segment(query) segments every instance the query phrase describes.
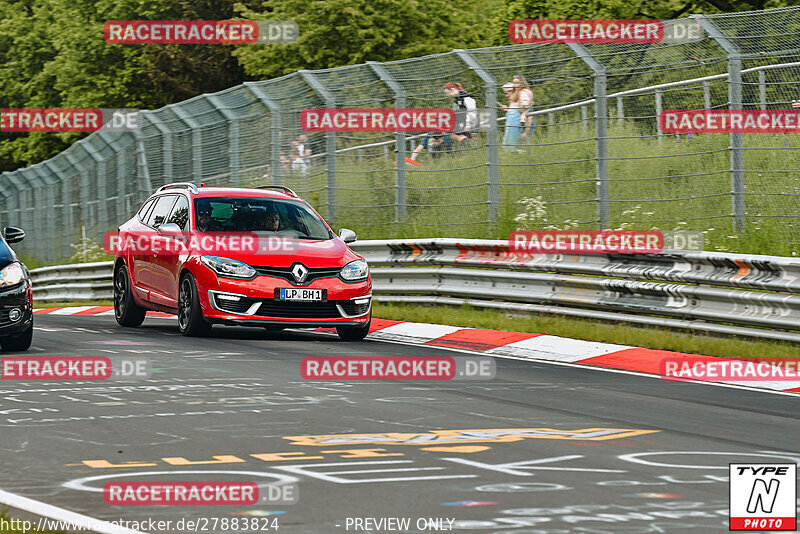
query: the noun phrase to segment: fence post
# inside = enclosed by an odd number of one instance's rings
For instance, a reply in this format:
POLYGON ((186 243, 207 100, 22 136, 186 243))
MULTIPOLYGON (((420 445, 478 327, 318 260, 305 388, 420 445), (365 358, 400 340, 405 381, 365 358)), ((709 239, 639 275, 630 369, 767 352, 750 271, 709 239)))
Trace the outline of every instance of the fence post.
POLYGON ((489 214, 490 222, 494 223, 498 220, 500 208, 499 156, 497 117, 497 82, 493 75, 467 50, 463 49, 453 50, 470 69, 474 71, 484 84, 485 92, 485 99, 489 124, 486 131, 487 145, 487 166, 489 214))
POLYGON ((623 123, 624 122, 624 118, 623 97, 619 95, 616 99, 617 101, 617 118, 619 123, 623 123))
MULTIPOLYGON (((406 144, 405 133, 401 132, 397 132, 395 137, 396 165, 396 181, 395 188, 396 198, 395 202, 396 222, 401 222, 405 221, 406 213, 406 199, 407 195, 406 184, 406 144)), ((406 108, 406 97, 404 89, 381 63, 370 61, 366 62, 375 73, 395 94, 395 108, 406 108)))
POLYGON ((582 125, 584 130, 588 130, 588 105, 584 105, 580 106, 582 125))
POLYGON ((44 209, 43 217, 37 217, 40 231, 40 235, 36 240, 41 242, 42 256, 46 261, 50 261, 54 259, 55 236, 56 232, 55 213, 55 202, 53 190, 55 180, 54 180, 44 171, 48 170, 42 162, 31 167, 38 177, 43 185, 39 189, 45 198, 41 201, 37 200, 37 206, 44 209), (47 233, 48 239, 44 238, 47 233))
MULTIPOLYGON (((703 28, 726 52, 728 60, 728 69, 729 109, 742 109, 742 55, 735 43, 706 15, 691 15, 699 22, 703 28)), ((745 216, 744 150, 742 133, 729 133, 731 149, 731 179, 733 226, 735 233, 744 230, 746 221, 745 216)))
POLYGON ((57 158, 51 158, 50 160, 46 160, 44 164, 55 178, 54 183, 60 185, 62 193, 61 198, 62 211, 60 220, 62 224, 61 240, 62 244, 62 253, 64 258, 69 258, 71 255, 71 233, 74 229, 72 209, 69 199, 69 181, 64 178, 64 172, 56 166, 55 162, 57 158))
MULTIPOLYGON (((83 228, 87 226, 89 221, 88 193, 89 185, 88 174, 84 166, 76 159, 74 155, 69 152, 65 152, 68 162, 78 171, 80 178, 80 186, 79 199, 81 219, 79 227, 83 228)), ((81 239, 83 235, 81 232, 81 239)))
POLYGON ((211 94, 206 97, 224 117, 228 122, 229 150, 229 161, 230 185, 235 187, 240 185, 240 144, 239 125, 238 116, 225 107, 218 95, 211 94))
POLYGON ((137 204, 141 205, 153 192, 152 184, 148 166, 143 134, 140 130, 135 130, 134 133, 136 140, 136 171, 138 190, 138 195, 137 204))
POLYGON ((760 110, 766 110, 767 101, 766 98, 766 73, 763 69, 758 72, 759 90, 760 110))
MULTIPOLYGON (((150 111, 142 111, 142 117, 147 120, 158 129, 162 139, 162 177, 164 183, 169 183, 173 181, 173 156, 172 131, 150 111)), ((138 157, 138 144, 139 138, 143 136, 140 129, 134 135, 136 150, 135 160, 138 157)), ((137 197, 136 201, 143 200, 143 199, 137 197)), ((153 191, 148 190, 147 196, 153 191)))
MULTIPOLYGON (((327 218, 332 225, 336 218, 336 136, 335 132, 326 132, 326 147, 327 193, 328 199, 327 218)), ((312 72, 305 70, 298 71, 301 76, 316 94, 320 96, 328 108, 335 108, 336 104, 334 95, 312 72)))
POLYGON ((704 109, 709 110, 711 109, 711 104, 710 85, 708 81, 703 81, 704 103, 704 109))
POLYGON ((96 198, 98 203, 97 208, 97 229, 101 243, 106 229, 105 226, 108 222, 105 191, 106 187, 105 162, 96 149, 92 146, 88 139, 78 143, 95 163, 95 172, 97 180, 97 193, 96 198))
POLYGON ((662 142, 663 133, 660 124, 659 118, 661 114, 663 107, 662 92, 656 88, 655 93, 655 110, 657 134, 658 143, 662 142))
POLYGON ((202 141, 201 126, 189 113, 182 109, 180 105, 171 105, 167 107, 173 111, 192 131, 192 142, 193 180, 203 181, 202 160, 202 141))
POLYGON ((271 143, 270 162, 271 167, 270 172, 270 177, 273 185, 280 185, 281 183, 283 168, 280 157, 282 141, 281 124, 281 109, 278 103, 273 99, 267 95, 263 87, 252 82, 245 82, 244 87, 253 94, 269 109, 270 113, 271 143))
POLYGON ((608 143, 607 120, 607 82, 606 69, 583 45, 576 43, 568 43, 567 45, 594 73, 595 125, 596 153, 596 169, 597 213, 598 223, 601 230, 607 228, 610 220, 608 173, 608 143))

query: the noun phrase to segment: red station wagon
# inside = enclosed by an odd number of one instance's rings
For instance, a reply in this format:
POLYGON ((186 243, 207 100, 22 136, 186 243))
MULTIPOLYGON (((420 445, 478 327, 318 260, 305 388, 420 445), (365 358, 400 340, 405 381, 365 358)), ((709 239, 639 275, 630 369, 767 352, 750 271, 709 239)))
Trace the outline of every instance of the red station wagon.
POLYGON ((148 309, 177 314, 180 332, 188 336, 207 335, 213 324, 256 326, 277 330, 288 327, 334 327, 342 340, 363 340, 370 330, 372 287, 367 262, 346 245, 356 240, 355 232, 343 228, 337 236, 313 208, 290 189, 282 186, 268 186, 256 189, 240 188, 197 187, 189 182, 164 185, 145 202, 136 215, 120 227, 116 237, 114 279, 114 309, 117 322, 126 327, 140 327, 148 309))

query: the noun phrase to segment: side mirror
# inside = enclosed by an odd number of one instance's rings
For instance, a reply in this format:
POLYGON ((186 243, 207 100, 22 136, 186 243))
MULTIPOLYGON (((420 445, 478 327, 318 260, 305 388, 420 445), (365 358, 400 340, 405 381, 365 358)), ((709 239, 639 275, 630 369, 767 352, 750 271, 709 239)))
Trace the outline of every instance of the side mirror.
POLYGON ((10 244, 15 243, 21 242, 25 237, 25 233, 22 229, 14 227, 5 227, 3 231, 3 235, 6 242, 10 244))
POLYGON ((159 234, 170 236, 178 236, 182 234, 181 228, 175 223, 166 223, 159 226, 158 229, 159 234))
POLYGON ((357 237, 356 233, 351 230, 345 228, 341 228, 339 232, 339 237, 346 243, 351 243, 356 241, 357 237))

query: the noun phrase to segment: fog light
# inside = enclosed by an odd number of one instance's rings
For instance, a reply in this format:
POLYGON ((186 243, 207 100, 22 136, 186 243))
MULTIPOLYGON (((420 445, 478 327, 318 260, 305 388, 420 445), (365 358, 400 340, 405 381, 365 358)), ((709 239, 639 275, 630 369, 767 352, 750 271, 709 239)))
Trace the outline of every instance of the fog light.
POLYGON ((22 313, 20 309, 14 308, 9 311, 9 317, 10 321, 15 322, 19 320, 22 316, 22 313))
POLYGON ((361 299, 353 299, 354 304, 359 305, 361 305, 369 303, 370 298, 363 298, 361 299))
POLYGON ((237 296, 231 295, 220 294, 216 296, 218 299, 223 300, 233 301, 237 301, 241 300, 241 298, 237 296))

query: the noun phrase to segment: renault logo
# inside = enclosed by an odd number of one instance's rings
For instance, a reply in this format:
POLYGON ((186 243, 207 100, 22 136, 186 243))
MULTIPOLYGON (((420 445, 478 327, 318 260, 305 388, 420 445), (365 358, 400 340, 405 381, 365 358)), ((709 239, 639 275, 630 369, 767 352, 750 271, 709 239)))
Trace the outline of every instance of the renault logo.
POLYGON ((300 284, 304 283, 308 274, 309 270, 303 264, 297 263, 292 266, 291 271, 296 283, 300 284))

